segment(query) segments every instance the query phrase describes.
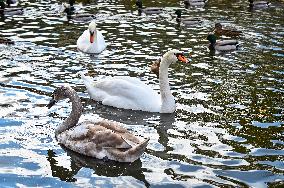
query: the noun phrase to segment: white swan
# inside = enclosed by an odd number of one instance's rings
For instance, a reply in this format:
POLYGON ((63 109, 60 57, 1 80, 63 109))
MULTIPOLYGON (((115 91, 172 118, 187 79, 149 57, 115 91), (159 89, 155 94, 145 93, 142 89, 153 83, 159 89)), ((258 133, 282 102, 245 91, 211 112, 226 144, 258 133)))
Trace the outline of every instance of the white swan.
POLYGON ((82 35, 78 38, 77 43, 77 48, 81 51, 87 53, 100 53, 106 48, 106 44, 103 36, 101 32, 97 30, 95 21, 92 21, 89 25, 88 29, 84 31, 82 35))
POLYGON ((94 122, 90 121, 86 121, 79 124, 78 123, 80 117, 83 109, 81 101, 75 90, 68 86, 63 86, 54 90, 52 98, 47 106, 49 109, 58 101, 67 98, 69 98, 72 103, 72 110, 69 116, 61 125, 56 128, 55 135, 57 140, 66 147, 72 150, 81 154, 93 157, 100 159, 108 159, 117 161, 122 162, 132 162, 138 159, 143 153, 148 143, 149 138, 145 139, 142 141, 125 129, 114 122, 104 121, 94 122))
POLYGON ((97 101, 101 101, 102 104, 120 108, 145 111, 152 112, 169 113, 173 113, 176 107, 174 98, 172 94, 171 94, 168 77, 168 68, 170 64, 179 61, 186 63, 188 63, 188 61, 180 51, 176 50, 171 50, 163 55, 161 60, 159 72, 160 90, 160 95, 154 90, 139 79, 131 77, 109 77, 99 80, 95 82, 90 78, 81 73, 81 76, 91 98, 97 101))

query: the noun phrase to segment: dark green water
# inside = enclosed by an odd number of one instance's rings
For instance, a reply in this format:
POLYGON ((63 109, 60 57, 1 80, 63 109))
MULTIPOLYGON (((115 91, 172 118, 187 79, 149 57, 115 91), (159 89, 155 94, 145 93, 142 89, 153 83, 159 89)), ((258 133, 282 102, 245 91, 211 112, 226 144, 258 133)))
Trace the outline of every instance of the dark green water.
POLYGON ((82 6, 81 11, 95 14, 98 26, 103 33, 108 46, 104 52, 97 56, 92 56, 78 52, 76 48, 76 40, 87 27, 88 23, 68 22, 65 17, 56 13, 61 2, 46 0, 48 1, 22 1, 18 4, 24 8, 24 15, 1 18, 0 25, 1 35, 16 41, 15 45, 0 45, 0 187, 163 187, 268 187, 283 186, 284 176, 284 94, 284 48, 284 20, 283 1, 273 1, 271 8, 260 10, 248 10, 248 2, 239 0, 226 1, 210 0, 204 8, 195 8, 183 9, 186 15, 200 17, 204 22, 196 27, 177 26, 174 13, 177 8, 184 8, 183 1, 158 1, 145 2, 145 6, 158 6, 165 7, 164 14, 157 16, 138 16, 134 1, 92 1, 82 6), (136 134, 151 138, 146 151, 140 159, 131 164, 124 164, 113 162, 106 162, 82 156, 64 149, 57 142, 54 136, 54 130, 70 112, 70 104, 66 100, 50 110, 45 108, 55 87, 67 82, 78 92, 85 106, 85 110, 81 120, 102 118, 119 122, 136 134), (139 77, 158 90, 158 79, 149 70, 149 64, 170 49, 182 49, 186 55, 192 54, 192 64, 185 66, 178 64, 172 66, 169 73, 172 91, 177 103, 176 113, 169 115, 131 111, 104 106, 90 99, 77 73, 81 71, 87 71, 100 77, 106 75, 126 75, 139 77), (213 53, 208 50, 206 37, 216 22, 241 30, 243 34, 239 39, 241 46, 239 50, 229 53, 213 53))

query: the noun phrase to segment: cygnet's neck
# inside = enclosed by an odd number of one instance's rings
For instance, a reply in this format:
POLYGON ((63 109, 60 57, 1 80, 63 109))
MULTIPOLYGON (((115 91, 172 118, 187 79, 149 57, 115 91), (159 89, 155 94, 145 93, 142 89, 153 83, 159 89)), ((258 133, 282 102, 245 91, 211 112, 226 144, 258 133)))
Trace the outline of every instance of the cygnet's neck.
POLYGON ((73 88, 68 88, 66 91, 65 95, 69 98, 72 103, 72 110, 68 118, 66 118, 64 122, 56 129, 55 134, 56 136, 61 133, 67 130, 68 130, 73 127, 76 126, 82 113, 83 109, 81 101, 78 95, 75 90, 71 89, 73 88))
POLYGON ((163 57, 160 64, 159 77, 160 86, 161 102, 161 108, 160 112, 163 113, 171 113, 175 111, 175 101, 170 90, 170 88, 168 76, 168 72, 169 64, 170 66, 169 60, 167 57, 163 57))

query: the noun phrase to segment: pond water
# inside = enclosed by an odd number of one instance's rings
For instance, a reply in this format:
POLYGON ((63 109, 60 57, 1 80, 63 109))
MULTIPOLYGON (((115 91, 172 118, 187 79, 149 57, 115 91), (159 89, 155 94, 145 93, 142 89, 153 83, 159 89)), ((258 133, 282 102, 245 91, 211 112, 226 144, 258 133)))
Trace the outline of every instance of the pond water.
POLYGON ((134 1, 116 0, 83 2, 80 11, 94 14, 99 28, 103 33, 108 46, 101 54, 93 56, 79 52, 76 47, 76 40, 87 27, 88 23, 68 21, 65 16, 57 13, 62 2, 52 0, 24 1, 17 4, 25 9, 23 15, 2 17, 0 21, 1 36, 15 40, 15 45, 0 45, 0 187, 133 187, 270 187, 283 186, 284 180, 284 85, 284 44, 284 5, 283 1, 274 1, 269 9, 249 10, 247 1, 241 0, 209 0, 205 7, 190 7, 185 10, 183 2, 175 0, 146 2, 144 7, 155 6, 166 7, 161 15, 138 15, 134 1), (151 138, 147 149, 140 159, 132 163, 107 162, 82 156, 61 147, 55 139, 54 130, 71 112, 69 101, 62 101, 49 111, 45 106, 50 99, 51 94, 56 87, 66 83, 70 84, 79 94, 84 104, 84 113, 80 120, 95 119, 106 119, 122 123, 125 127, 135 134, 151 138), (173 114, 162 114, 118 109, 103 105, 90 99, 83 83, 78 75, 78 71, 84 71, 96 77, 125 75, 139 78, 158 90, 158 81, 155 75, 148 70, 151 63, 170 49, 181 49, 187 57, 190 53, 192 61, 189 65, 173 64, 169 71, 171 89, 177 103, 177 111, 173 114), (238 39, 241 44, 237 51, 226 53, 209 52, 206 37, 212 30, 216 21, 244 32, 238 39), (203 22, 199 25, 191 27, 176 24, 174 12, 180 8, 184 14, 201 18, 203 22))

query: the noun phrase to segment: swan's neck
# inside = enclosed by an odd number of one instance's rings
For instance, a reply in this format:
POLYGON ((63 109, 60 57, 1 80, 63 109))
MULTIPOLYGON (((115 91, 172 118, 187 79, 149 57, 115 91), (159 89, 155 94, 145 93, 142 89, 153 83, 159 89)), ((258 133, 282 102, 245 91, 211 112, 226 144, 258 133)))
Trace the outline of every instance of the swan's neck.
POLYGON ((94 42, 97 43, 98 41, 98 39, 97 32, 98 34, 97 30, 97 28, 94 32, 94 36, 95 34, 94 38, 94 42))
POLYGON ((170 88, 168 76, 168 71, 169 63, 168 63, 166 58, 162 58, 161 65, 160 63, 159 77, 160 85, 161 103, 161 108, 160 112, 163 113, 172 113, 175 109, 175 101, 170 90, 170 88))
POLYGON ((73 127, 76 126, 82 113, 83 108, 82 105, 81 101, 75 90, 74 90, 70 88, 66 92, 67 98, 69 98, 72 103, 72 110, 68 118, 66 118, 64 122, 57 128, 55 134, 56 136, 61 133, 67 130, 68 130, 73 127))

